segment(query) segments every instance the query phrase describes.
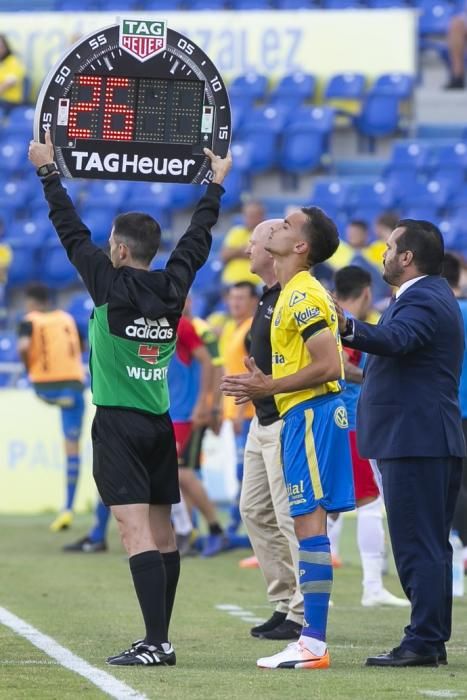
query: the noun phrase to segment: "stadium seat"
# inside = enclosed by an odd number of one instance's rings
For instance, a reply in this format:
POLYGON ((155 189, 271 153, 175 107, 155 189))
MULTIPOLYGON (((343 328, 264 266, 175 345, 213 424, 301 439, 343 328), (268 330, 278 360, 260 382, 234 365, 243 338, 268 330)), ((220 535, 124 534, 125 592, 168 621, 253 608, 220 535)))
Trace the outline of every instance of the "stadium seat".
POLYGON ((467 183, 464 182, 462 185, 456 188, 451 198, 450 203, 450 207, 458 210, 458 214, 462 213, 467 220, 467 183))
POLYGON ((249 143, 245 143, 241 141, 237 141, 232 144, 231 149, 233 161, 236 167, 245 173, 248 171, 251 166, 252 156, 252 152, 253 144, 249 143))
POLYGON ((387 186, 383 180, 370 181, 352 183, 350 189, 347 201, 349 206, 354 209, 361 209, 366 208, 383 210, 386 209, 391 209, 394 204, 393 192, 387 186))
POLYGON ((12 174, 22 169, 27 162, 27 152, 28 144, 24 139, 20 139, 16 138, 12 138, 0 145, 0 158, 2 165, 2 170, 6 173, 12 174))
POLYGON ((347 72, 334 75, 329 81, 325 89, 324 95, 325 99, 354 100, 358 100, 363 97, 365 90, 365 76, 360 73, 355 73, 347 72))
POLYGON ((15 333, 10 331, 0 331, 0 363, 4 363, 19 362, 20 360, 17 349, 17 338, 15 333))
POLYGON ((38 218, 36 219, 25 219, 16 220, 8 227, 6 239, 9 244, 13 243, 30 247, 34 249, 39 249, 45 242, 48 239, 55 235, 52 225, 48 219, 38 218))
POLYGON ((350 193, 348 185, 341 181, 332 179, 317 180, 310 196, 311 201, 316 205, 321 207, 327 211, 331 209, 344 209, 349 199, 350 193))
POLYGON ((167 263, 171 253, 166 251, 158 251, 155 258, 153 260, 150 267, 151 270, 161 270, 165 269, 167 263))
POLYGON ((112 221, 118 210, 103 207, 98 204, 86 203, 82 208, 82 217, 85 224, 90 230, 92 239, 95 244, 101 247, 106 247, 108 242, 111 231, 112 221))
POLYGON ((19 212, 24 209, 30 193, 27 184, 18 180, 7 180, 0 183, 0 210, 4 216, 6 212, 10 212, 9 216, 14 212, 19 212))
POLYGON ((276 134, 279 134, 285 126, 290 110, 290 106, 282 104, 274 104, 252 109, 245 117, 241 127, 238 130, 239 135, 241 136, 248 132, 251 128, 262 128, 267 131, 271 131, 276 134))
POLYGON ((88 324, 91 313, 94 307, 94 304, 87 292, 85 292, 74 295, 68 305, 67 310, 73 317, 83 338, 86 338, 88 334, 88 324))
POLYGON ((230 171, 223 184, 225 188, 225 192, 222 198, 222 210, 228 210, 239 207, 241 203, 241 195, 245 188, 245 178, 243 172, 239 168, 234 166, 230 171))
MULTIPOLYGON (((413 76, 403 73, 395 72, 393 73, 387 73, 378 77, 373 86, 373 90, 381 93, 384 92, 387 94, 394 95, 403 100, 409 99, 412 95, 415 81, 413 76)), ((388 2, 392 2, 392 0, 388 0, 388 2)))
POLYGON ((270 94, 269 102, 272 104, 277 103, 287 104, 292 107, 306 101, 311 101, 314 97, 316 86, 316 78, 311 74, 300 72, 296 72, 284 76, 270 94))
POLYGON ((312 170, 320 166, 322 161, 323 156, 326 151, 326 140, 322 132, 311 124, 307 125, 301 124, 292 125, 286 131, 282 138, 279 155, 279 165, 282 170, 287 173, 297 174, 312 170))
POLYGON ((11 245, 12 253, 12 261, 8 271, 8 287, 15 287, 22 286, 36 279, 38 275, 38 265, 36 252, 30 244, 14 243, 11 245))
POLYGON ((324 9, 337 10, 353 9, 361 7, 359 0, 323 0, 323 5, 324 9))
POLYGON ((168 183, 167 187, 169 198, 171 208, 178 209, 187 209, 193 207, 198 201, 204 192, 204 188, 196 184, 168 183))
POLYGON ((271 3, 267 0, 230 0, 230 4, 233 10, 267 10, 271 9, 271 3))
POLYGON ((136 0, 98 0, 98 8, 100 11, 129 10, 135 9, 135 7, 139 7, 139 2, 136 0))
POLYGON ((392 201, 392 207, 396 207, 402 197, 406 197, 408 192, 415 188, 418 181, 418 174, 416 168, 407 165, 404 169, 397 166, 393 168, 390 166, 385 170, 384 181, 387 188, 388 195, 388 199, 392 201))
POLYGON ((258 125, 250 128, 247 130, 243 129, 241 133, 242 144, 249 149, 251 155, 250 168, 251 173, 255 173, 267 171, 275 166, 277 159, 277 134, 271 130, 266 130, 262 127, 258 125))
POLYGON ((264 99, 268 85, 267 77, 253 72, 249 72, 234 79, 230 85, 228 90, 230 98, 234 100, 238 98, 243 99, 249 99, 252 101, 260 100, 264 99))
POLYGON ((230 99, 231 113, 232 122, 231 127, 234 134, 240 129, 246 116, 252 108, 253 101, 249 94, 241 98, 238 94, 236 97, 230 99))
POLYGON ((199 11, 210 10, 220 10, 224 9, 225 5, 224 0, 189 0, 188 9, 193 10, 199 11))
POLYGON ((60 289, 65 288, 77 282, 78 278, 77 272, 69 260, 64 249, 61 244, 54 242, 42 248, 39 261, 40 263, 39 273, 41 282, 53 289, 60 289))
POLYGON ((75 12, 76 11, 89 11, 98 10, 99 8, 97 0, 57 0, 56 9, 59 11, 75 12))
POLYGON ((394 145, 391 157, 390 164, 392 168, 410 169, 415 168, 421 171, 429 165, 431 155, 429 146, 425 143, 418 141, 399 141, 394 145))
POLYGON ((301 125, 312 126, 321 131, 328 134, 332 131, 334 125, 335 115, 335 110, 329 107, 306 107, 302 106, 292 113, 290 119, 290 126, 301 125))
POLYGON ((143 10, 166 10, 168 11, 180 9, 183 4, 183 0, 142 0, 139 4, 143 10))
POLYGON ((366 4, 373 9, 382 9, 403 8, 407 8, 407 3, 403 0, 367 0, 366 4))
POLYGON ((440 35, 445 36, 447 32, 450 20, 457 10, 453 5, 445 0, 426 0, 419 5, 421 12, 419 19, 419 32, 421 36, 434 35, 440 35))
POLYGON ((7 121, 2 127, 3 135, 8 137, 8 139, 15 135, 20 138, 31 139, 33 132, 34 108, 29 106, 16 106, 9 113, 7 121))
POLYGON ((212 256, 200 269, 197 273, 192 288, 193 292, 199 296, 207 296, 213 294, 219 294, 220 288, 220 280, 223 266, 220 260, 212 256))
POLYGON ((354 124, 359 134, 371 139, 388 136, 395 133, 398 129, 399 121, 399 97, 385 92, 381 93, 376 90, 372 90, 363 100, 360 114, 354 118, 354 124))
POLYGON ((131 184, 127 181, 109 181, 95 180, 90 182, 86 190, 86 201, 92 205, 97 204, 103 208, 108 208, 116 210, 126 201, 131 184))
POLYGON ((441 168, 444 170, 451 168, 460 168, 467 171, 467 142, 463 141, 458 141, 450 144, 444 144, 438 147, 437 148, 435 143, 432 148, 432 163, 434 168, 441 168))
POLYGON ((277 9, 282 10, 289 10, 310 9, 315 6, 313 0, 276 0, 276 5, 277 9))
POLYGON ((401 207, 414 207, 439 209, 445 207, 451 195, 451 193, 446 184, 437 180, 431 180, 427 182, 415 182, 400 195, 399 200, 401 207))

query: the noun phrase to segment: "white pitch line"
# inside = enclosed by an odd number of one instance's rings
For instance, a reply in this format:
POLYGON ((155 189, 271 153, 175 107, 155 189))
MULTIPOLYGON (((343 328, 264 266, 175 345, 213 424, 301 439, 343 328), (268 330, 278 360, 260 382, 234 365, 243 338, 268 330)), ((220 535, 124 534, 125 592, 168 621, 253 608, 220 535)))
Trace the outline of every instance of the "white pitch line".
POLYGON ((20 636, 25 638, 36 647, 55 660, 62 666, 85 678, 105 693, 117 700, 149 700, 145 696, 106 672, 94 667, 48 636, 44 634, 25 621, 11 613, 6 609, 0 606, 0 623, 7 627, 20 636))

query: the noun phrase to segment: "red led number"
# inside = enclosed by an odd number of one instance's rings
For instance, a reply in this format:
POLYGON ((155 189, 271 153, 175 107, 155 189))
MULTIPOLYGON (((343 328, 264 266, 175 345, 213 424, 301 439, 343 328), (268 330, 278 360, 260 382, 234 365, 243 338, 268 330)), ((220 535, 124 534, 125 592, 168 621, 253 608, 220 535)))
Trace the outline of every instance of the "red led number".
POLYGON ((119 88, 130 88, 130 79, 126 78, 108 77, 106 83, 106 88, 104 104, 104 112, 102 138, 106 140, 113 140, 130 141, 133 137, 135 118, 135 112, 129 105, 114 102, 115 90, 119 88), (117 129, 113 128, 112 123, 112 119, 114 115, 123 115, 123 128, 117 129))
POLYGON ((78 85, 92 87, 92 98, 88 101, 82 101, 70 105, 70 109, 68 127, 68 137, 84 139, 96 138, 97 119, 100 102, 102 81, 102 77, 95 76, 77 75, 76 80, 78 85), (95 112, 94 129, 88 128, 82 128, 78 126, 78 115, 83 112, 88 113, 95 112))

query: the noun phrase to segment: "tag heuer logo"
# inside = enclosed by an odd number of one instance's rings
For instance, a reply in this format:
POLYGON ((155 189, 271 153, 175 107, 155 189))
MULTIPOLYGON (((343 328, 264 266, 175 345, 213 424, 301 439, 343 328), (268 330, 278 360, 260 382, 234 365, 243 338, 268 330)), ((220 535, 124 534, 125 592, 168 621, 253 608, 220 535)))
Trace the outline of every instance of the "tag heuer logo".
POLYGON ((122 18, 120 24, 120 29, 119 46, 140 61, 144 62, 152 58, 166 48, 167 28, 167 21, 150 21, 122 18))
POLYGON ((147 363, 153 365, 157 363, 159 354, 159 347, 150 345, 139 345, 138 352, 138 356, 142 359, 147 363))

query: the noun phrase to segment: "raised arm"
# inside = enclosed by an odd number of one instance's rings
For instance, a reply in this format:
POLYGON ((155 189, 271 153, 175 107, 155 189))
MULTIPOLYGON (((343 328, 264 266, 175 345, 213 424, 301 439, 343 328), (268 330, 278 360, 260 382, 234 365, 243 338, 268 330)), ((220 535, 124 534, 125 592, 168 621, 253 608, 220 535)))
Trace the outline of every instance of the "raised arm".
POLYGON ((231 167, 232 161, 230 152, 225 159, 215 155, 208 149, 203 149, 211 160, 211 166, 213 173, 212 183, 208 185, 207 190, 199 202, 192 217, 189 227, 178 243, 167 262, 166 271, 169 275, 179 294, 182 298, 186 297, 195 277, 197 271, 206 261, 209 255, 212 240, 211 229, 216 223, 218 218, 220 205, 220 198, 224 191, 222 184, 231 167))
POLYGON ((81 220, 72 201, 61 183, 59 175, 54 163, 54 152, 49 130, 45 136, 45 145, 31 140, 29 150, 29 159, 37 169, 47 166, 50 172, 41 177, 45 196, 50 208, 49 217, 71 262, 78 271, 95 304, 99 305, 106 302, 115 271, 110 260, 103 250, 92 242, 90 231, 81 220))

